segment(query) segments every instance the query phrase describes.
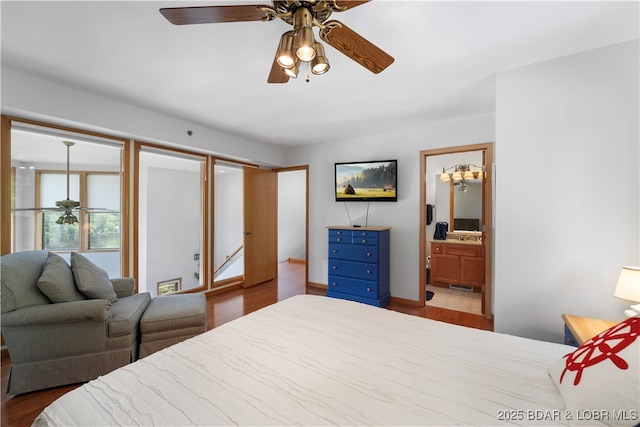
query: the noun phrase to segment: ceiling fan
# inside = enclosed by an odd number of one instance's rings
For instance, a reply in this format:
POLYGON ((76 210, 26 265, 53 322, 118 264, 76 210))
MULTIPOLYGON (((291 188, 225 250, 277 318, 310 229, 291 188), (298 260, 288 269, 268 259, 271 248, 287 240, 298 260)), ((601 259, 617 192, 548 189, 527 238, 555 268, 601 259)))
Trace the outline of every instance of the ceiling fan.
POLYGON ((15 208, 14 211, 31 211, 35 210, 42 211, 62 211, 62 215, 56 220, 56 224, 74 224, 78 223, 78 218, 73 214, 73 210, 86 210, 93 211, 95 210, 104 211, 108 210, 104 208, 86 208, 80 207, 80 202, 71 200, 69 196, 70 190, 70 147, 76 144, 70 141, 61 141, 67 148, 66 174, 67 192, 67 196, 65 200, 56 201, 56 207, 30 208, 15 208))
POLYGON ((252 21, 271 21, 278 18, 293 26, 292 30, 285 32, 281 37, 268 79, 268 83, 286 83, 290 78, 297 78, 301 62, 308 63, 313 74, 320 75, 328 71, 330 66, 322 45, 314 39, 313 27, 318 27, 320 39, 377 75, 394 62, 394 58, 337 20, 328 20, 333 12, 342 12, 371 1, 369 0, 274 0, 271 5, 239 5, 161 8, 160 12, 167 20, 176 25, 252 21))

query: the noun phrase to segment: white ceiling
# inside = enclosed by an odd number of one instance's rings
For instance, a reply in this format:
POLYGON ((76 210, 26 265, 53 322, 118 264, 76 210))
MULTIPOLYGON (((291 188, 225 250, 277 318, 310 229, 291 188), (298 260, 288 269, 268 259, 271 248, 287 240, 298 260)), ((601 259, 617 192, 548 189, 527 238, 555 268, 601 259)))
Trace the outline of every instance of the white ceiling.
POLYGON ((173 26, 157 11, 162 7, 270 3, 257 1, 101 1, 1 1, 2 66, 29 73, 71 86, 261 141, 286 145, 300 145, 339 139, 407 126, 416 121, 435 122, 494 113, 496 71, 638 38, 638 2, 471 1, 392 1, 376 0, 331 17, 340 20, 394 57, 396 62, 377 76, 325 44, 332 70, 322 76, 313 76, 308 84, 302 77, 277 86, 266 81, 280 35, 291 28, 282 21, 173 26))

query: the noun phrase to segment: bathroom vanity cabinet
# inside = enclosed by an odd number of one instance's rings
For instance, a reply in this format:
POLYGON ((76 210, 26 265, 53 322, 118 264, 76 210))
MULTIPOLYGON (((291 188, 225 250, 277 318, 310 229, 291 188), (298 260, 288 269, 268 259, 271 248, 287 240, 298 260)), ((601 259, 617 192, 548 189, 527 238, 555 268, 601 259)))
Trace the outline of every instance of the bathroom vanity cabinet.
POLYGON ((476 243, 460 241, 453 241, 442 240, 442 241, 431 241, 431 265, 430 278, 432 282, 447 284, 454 284, 465 285, 480 288, 484 283, 484 245, 481 243, 476 243))

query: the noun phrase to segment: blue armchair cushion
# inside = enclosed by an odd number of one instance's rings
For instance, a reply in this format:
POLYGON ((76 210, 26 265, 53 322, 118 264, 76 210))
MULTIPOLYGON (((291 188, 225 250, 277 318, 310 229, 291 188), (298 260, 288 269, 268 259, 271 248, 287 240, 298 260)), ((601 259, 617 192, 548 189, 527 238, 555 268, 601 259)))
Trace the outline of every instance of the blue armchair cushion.
POLYGON ((53 252, 49 252, 41 275, 37 283, 38 288, 54 303, 59 303, 77 301, 87 299, 84 295, 77 290, 71 268, 63 258, 53 252))
POLYGON ((96 299, 105 299, 114 303, 118 299, 112 284, 106 272, 97 266, 85 257, 77 253, 71 252, 71 268, 77 289, 83 294, 89 298, 96 299))

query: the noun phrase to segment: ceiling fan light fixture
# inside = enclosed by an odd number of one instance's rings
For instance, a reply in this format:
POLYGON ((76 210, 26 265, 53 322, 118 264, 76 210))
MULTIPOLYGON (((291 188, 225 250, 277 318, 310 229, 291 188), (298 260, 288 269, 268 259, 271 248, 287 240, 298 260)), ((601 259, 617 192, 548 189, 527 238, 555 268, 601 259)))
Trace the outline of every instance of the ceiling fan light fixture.
POLYGON ((315 58, 311 61, 312 69, 312 73, 316 75, 320 75, 326 73, 330 67, 328 59, 326 58, 323 46, 318 42, 314 42, 314 49, 316 53, 315 58))
POLYGON ((283 68, 283 71, 288 77, 293 78, 297 78, 299 70, 300 62, 301 62, 297 57, 296 59, 293 66, 288 68, 283 68))
POLYGON ((294 31, 289 31, 282 34, 280 42, 278 47, 277 56, 277 61, 280 66, 284 68, 290 68, 294 66, 295 62, 295 56, 293 52, 294 45, 295 39, 294 31))
POLYGON ((79 222, 77 217, 74 215, 70 213, 66 213, 62 215, 56 220, 56 224, 69 224, 71 225, 76 224, 79 222))
POLYGON ((313 31, 310 27, 303 27, 298 29, 296 33, 296 40, 295 44, 296 50, 296 55, 301 61, 308 62, 314 59, 316 55, 316 52, 314 48, 315 41, 313 31))

